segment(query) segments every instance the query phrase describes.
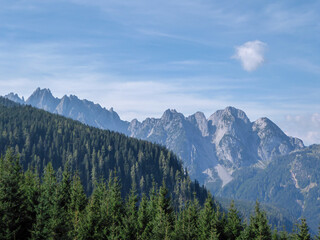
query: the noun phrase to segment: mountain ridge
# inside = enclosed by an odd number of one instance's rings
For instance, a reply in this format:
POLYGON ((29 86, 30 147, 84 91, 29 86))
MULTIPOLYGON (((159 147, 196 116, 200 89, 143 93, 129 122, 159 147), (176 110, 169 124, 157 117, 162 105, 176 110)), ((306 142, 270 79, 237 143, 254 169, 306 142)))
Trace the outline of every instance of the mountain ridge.
POLYGON ((167 109, 160 118, 147 118, 141 122, 134 118, 131 122, 121 120, 120 116, 112 109, 108 110, 99 105, 85 99, 81 101, 76 95, 64 96, 60 99, 53 96, 50 90, 37 88, 29 98, 25 101, 16 94, 10 93, 5 97, 21 104, 26 104, 68 117, 94 127, 120 132, 132 137, 157 143, 165 146, 174 152, 182 159, 192 178, 212 187, 213 192, 222 188, 232 181, 232 174, 244 167, 254 167, 265 168, 274 157, 287 154, 292 151, 304 148, 302 140, 287 136, 277 125, 267 118, 260 118, 252 123, 244 111, 229 106, 222 110, 218 110, 207 118, 201 111, 187 117, 173 109, 167 109))

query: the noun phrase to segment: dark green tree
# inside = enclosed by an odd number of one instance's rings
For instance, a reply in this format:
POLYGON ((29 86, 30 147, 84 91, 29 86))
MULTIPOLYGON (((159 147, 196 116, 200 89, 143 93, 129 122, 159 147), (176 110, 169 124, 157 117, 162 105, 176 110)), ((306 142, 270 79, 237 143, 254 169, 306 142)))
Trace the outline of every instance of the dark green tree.
POLYGON ((271 229, 269 225, 268 226, 268 221, 266 217, 266 213, 260 209, 260 205, 258 201, 256 203, 255 209, 255 213, 250 218, 250 223, 247 228, 245 232, 245 236, 248 240, 249 239, 270 240, 272 238, 271 233, 271 229))
POLYGON ((32 239, 52 239, 54 235, 53 228, 54 224, 52 219, 57 190, 57 183, 55 174, 52 165, 50 161, 44 170, 44 175, 42 181, 43 181, 40 188, 41 192, 39 198, 39 203, 36 208, 36 222, 33 227, 32 234, 32 239))
POLYGON ((309 231, 309 227, 308 226, 305 218, 301 218, 301 222, 298 226, 298 230, 299 230, 297 234, 296 235, 298 240, 310 240, 311 238, 309 231))
POLYGON ((209 193, 204 205, 200 213, 199 222, 199 239, 203 240, 210 239, 219 239, 219 234, 216 227, 215 226, 216 217, 214 208, 215 206, 212 195, 209 193))
POLYGON ((7 150, 5 157, 1 157, 0 162, 0 239, 25 239, 29 237, 29 231, 28 227, 30 227, 27 222, 28 221, 26 201, 26 194, 23 187, 24 180, 24 176, 22 172, 18 157, 13 154, 12 150, 7 150))
POLYGON ((152 223, 151 225, 152 219, 151 221, 152 218, 149 211, 148 206, 148 202, 147 198, 145 194, 143 194, 141 200, 138 211, 138 239, 145 240, 147 240, 151 238, 152 234, 152 227, 151 229, 152 223))
POLYGON ((68 163, 67 163, 62 174, 62 178, 61 182, 57 185, 56 192, 54 196, 54 202, 52 212, 52 224, 53 238, 62 240, 70 238, 70 231, 72 230, 71 219, 71 214, 69 209, 71 202, 71 174, 68 163))
POLYGON ((235 209, 234 201, 232 201, 229 208, 227 216, 227 223, 225 227, 225 231, 228 238, 228 239, 233 240, 237 239, 240 235, 240 234, 243 230, 243 228, 242 221, 236 208, 235 209))
POLYGON ((199 235, 199 216, 200 208, 198 200, 195 197, 192 202, 188 202, 186 207, 181 211, 179 218, 176 222, 176 226, 175 230, 176 234, 176 237, 180 239, 187 239, 185 240, 197 239, 199 235))
POLYGON ((174 221, 173 208, 171 203, 171 199, 168 195, 168 191, 164 184, 160 188, 157 201, 156 212, 154 226, 153 230, 154 238, 155 239, 164 240, 171 239, 172 237, 174 225, 174 221))
POLYGON ((123 220, 123 224, 124 228, 123 231, 125 239, 137 239, 138 233, 138 208, 137 204, 138 202, 138 198, 136 193, 136 189, 133 187, 125 205, 125 216, 123 220))
POLYGON ((84 190, 79 177, 78 173, 76 173, 73 177, 71 188, 70 197, 70 208, 69 208, 71 220, 72 228, 72 230, 69 235, 73 240, 79 234, 80 228, 80 223, 81 219, 83 216, 83 212, 87 204, 87 198, 84 192, 84 190))

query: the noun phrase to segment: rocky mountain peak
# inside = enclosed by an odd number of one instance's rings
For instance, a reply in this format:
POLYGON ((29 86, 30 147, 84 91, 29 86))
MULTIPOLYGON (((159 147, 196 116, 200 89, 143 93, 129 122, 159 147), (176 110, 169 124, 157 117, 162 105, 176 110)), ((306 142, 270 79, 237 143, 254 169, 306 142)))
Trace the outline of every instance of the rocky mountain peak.
POLYGON ((274 123, 269 119, 265 117, 261 118, 260 118, 254 122, 253 121, 252 130, 258 134, 260 138, 271 137, 276 137, 274 136, 285 138, 287 137, 285 133, 274 123))
POLYGON ((12 92, 4 96, 6 98, 10 100, 20 104, 24 104, 25 102, 24 97, 21 98, 17 95, 19 94, 16 94, 12 92))
POLYGON ((239 120, 245 123, 246 124, 251 122, 243 111, 233 107, 229 106, 230 107, 227 107, 223 110, 219 110, 210 116, 208 120, 211 120, 213 124, 216 124, 223 121, 224 122, 229 123, 227 122, 231 123, 236 121, 239 120))
POLYGON ((197 127, 201 132, 202 136, 208 136, 209 134, 208 126, 208 122, 204 114, 205 113, 199 112, 194 113, 196 114, 190 115, 187 119, 187 120, 197 127))
POLYGON ((37 88, 28 99, 27 98, 26 104, 29 104, 35 107, 43 109, 51 112, 55 109, 59 102, 59 100, 53 96, 50 90, 45 88, 46 89, 43 89, 37 88))
POLYGON ((168 122, 173 120, 174 119, 184 119, 184 118, 183 114, 179 113, 174 109, 167 109, 163 114, 161 118, 161 121, 168 122))

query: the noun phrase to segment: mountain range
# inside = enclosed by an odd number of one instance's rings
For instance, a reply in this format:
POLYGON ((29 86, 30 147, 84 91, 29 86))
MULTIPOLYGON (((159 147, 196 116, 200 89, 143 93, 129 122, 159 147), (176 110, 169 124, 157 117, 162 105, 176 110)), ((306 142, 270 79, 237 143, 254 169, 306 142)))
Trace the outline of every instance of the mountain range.
POLYGON ((232 181, 234 172, 240 169, 253 166, 260 168, 266 167, 273 157, 287 154, 293 151, 304 148, 303 142, 299 139, 287 136, 279 127, 267 118, 261 118, 252 123, 243 111, 229 106, 223 110, 218 110, 208 118, 200 111, 187 117, 175 110, 166 109, 161 118, 148 118, 141 122, 135 119, 130 122, 121 120, 119 116, 112 108, 108 110, 88 100, 81 100, 75 95, 64 96, 60 99, 53 96, 50 90, 37 88, 27 100, 20 98, 17 94, 11 93, 5 96, 7 98, 18 103, 30 105, 54 113, 68 117, 94 127, 120 132, 132 137, 157 143, 165 146, 177 154, 183 161, 191 177, 206 185, 211 189, 215 191, 225 186, 232 181))
POLYGON ((254 201, 258 199, 263 202, 271 204, 282 209, 287 209, 296 220, 302 216, 306 216, 314 233, 320 221, 320 199, 320 188, 318 184, 320 177, 318 172, 320 159, 320 151, 317 145, 305 147, 301 139, 288 136, 274 123, 270 119, 262 117, 252 123, 244 112, 233 107, 228 107, 217 111, 207 118, 203 113, 198 112, 187 117, 173 109, 166 110, 160 118, 148 118, 141 122, 135 119, 130 122, 123 121, 113 109, 108 110, 87 100, 81 100, 74 95, 64 96, 60 99, 53 96, 50 90, 37 88, 27 100, 13 93, 4 96, 17 103, 30 105, 54 113, 68 117, 94 127, 120 132, 128 136, 157 143, 167 147, 179 156, 192 179, 196 179, 203 184, 217 196, 237 199, 254 201))

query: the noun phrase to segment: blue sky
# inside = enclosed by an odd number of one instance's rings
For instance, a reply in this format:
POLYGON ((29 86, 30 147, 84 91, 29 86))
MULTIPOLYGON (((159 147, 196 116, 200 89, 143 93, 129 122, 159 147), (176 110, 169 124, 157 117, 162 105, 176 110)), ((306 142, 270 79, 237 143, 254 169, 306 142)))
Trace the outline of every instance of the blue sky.
POLYGON ((302 138, 308 144, 320 142, 320 1, 267 1, 155 0, 94 0, 0 0, 0 96, 12 92, 27 97, 38 87, 51 89, 54 95, 60 97, 66 94, 73 94, 96 102, 107 108, 113 107, 123 119, 130 120, 134 118, 141 120, 147 117, 160 117, 166 109, 173 108, 187 115, 201 110, 208 117, 217 110, 230 105, 244 110, 252 121, 265 115, 275 122, 288 134, 302 138))

